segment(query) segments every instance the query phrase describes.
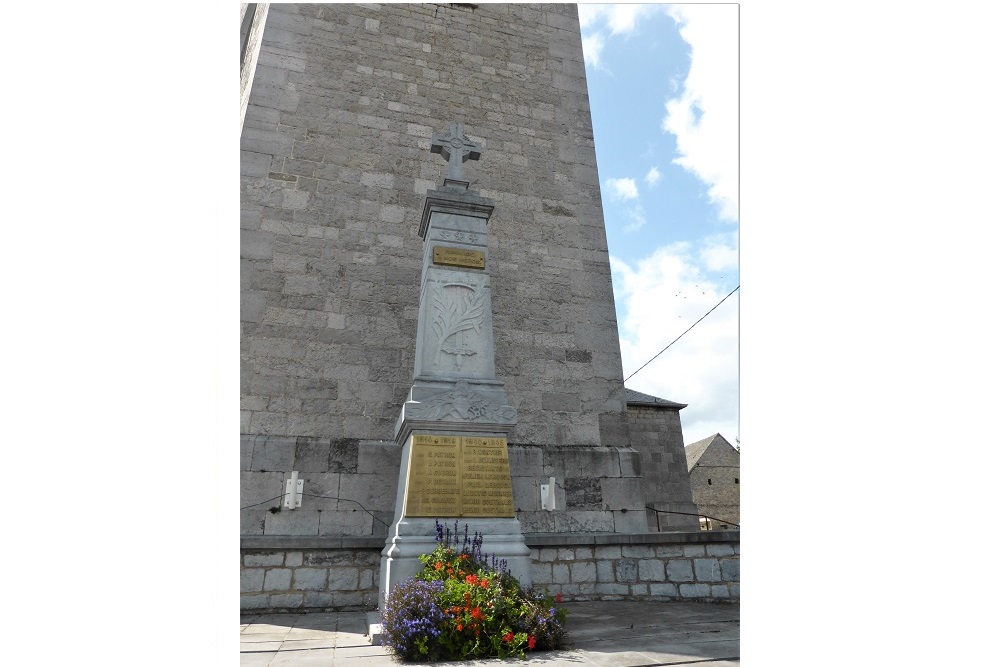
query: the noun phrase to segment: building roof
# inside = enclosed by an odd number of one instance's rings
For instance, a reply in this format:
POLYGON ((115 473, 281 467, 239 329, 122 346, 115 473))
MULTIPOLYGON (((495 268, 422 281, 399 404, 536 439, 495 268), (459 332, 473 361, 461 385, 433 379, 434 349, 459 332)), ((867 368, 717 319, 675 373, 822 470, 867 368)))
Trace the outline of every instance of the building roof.
POLYGON ((685 453, 689 470, 693 469, 707 449, 714 443, 718 441, 728 447, 732 448, 732 446, 721 434, 717 433, 706 438, 685 446, 685 453))
POLYGON ((687 407, 687 404, 683 404, 646 394, 627 388, 625 388, 625 400, 628 405, 637 405, 663 407, 669 407, 681 409, 687 407))

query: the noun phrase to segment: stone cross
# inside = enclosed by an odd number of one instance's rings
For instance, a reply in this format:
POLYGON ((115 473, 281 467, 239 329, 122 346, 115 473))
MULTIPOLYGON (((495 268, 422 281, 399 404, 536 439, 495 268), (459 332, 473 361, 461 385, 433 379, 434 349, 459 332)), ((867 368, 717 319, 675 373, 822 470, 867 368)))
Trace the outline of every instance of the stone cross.
POLYGON ((462 181, 462 163, 468 159, 477 160, 481 157, 482 145, 471 141, 464 134, 464 123, 460 121, 450 123, 450 134, 435 134, 432 139, 431 152, 440 154, 449 161, 448 179, 462 181))

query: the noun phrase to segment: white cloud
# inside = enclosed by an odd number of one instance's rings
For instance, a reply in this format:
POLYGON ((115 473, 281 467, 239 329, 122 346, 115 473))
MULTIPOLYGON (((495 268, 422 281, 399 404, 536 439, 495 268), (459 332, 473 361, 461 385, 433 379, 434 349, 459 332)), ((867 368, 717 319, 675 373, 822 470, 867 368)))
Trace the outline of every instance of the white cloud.
POLYGON ((631 178, 608 178, 605 183, 610 190, 614 199, 632 200, 638 198, 638 191, 635 181, 631 178))
POLYGON ((662 128, 676 136, 679 156, 673 161, 693 173, 709 186, 709 196, 718 206, 722 219, 738 222, 738 14, 735 5, 670 5, 669 13, 680 26, 680 35, 691 46, 691 66, 680 95, 667 101, 662 128))
POLYGON ((641 19, 657 12, 666 10, 666 6, 658 4, 577 4, 581 30, 594 26, 604 28, 610 31, 612 35, 627 35, 634 31, 637 23, 641 19))
POLYGON ((657 12, 667 11, 667 5, 655 4, 577 4, 581 33, 591 30, 590 34, 582 34, 582 39, 585 64, 602 69, 600 57, 607 38, 620 35, 627 37, 635 30, 640 20, 657 12))
POLYGON ((739 267, 738 238, 738 230, 728 234, 723 234, 707 237, 701 241, 705 244, 699 251, 699 258, 703 266, 710 272, 717 272, 736 271, 739 267))
POLYGON ((688 332, 684 332, 721 301, 736 286, 725 284, 698 261, 702 251, 686 242, 660 248, 633 265, 611 256, 624 374, 629 376, 679 336, 684 335, 627 382, 629 388, 689 405, 681 413, 685 444, 719 433, 734 445, 739 434, 738 365, 739 343, 738 292, 732 295, 688 332))
POLYGON ((659 181, 661 177, 661 173, 659 171, 657 166, 653 166, 646 174, 645 179, 646 183, 651 187, 655 186, 659 181))
POLYGON ((582 44, 585 63, 594 67, 600 67, 600 56, 604 46, 604 38, 598 33, 594 33, 582 38, 582 44))
POLYGON ((625 211, 625 216, 631 221, 622 229, 626 232, 633 232, 643 227, 647 223, 644 210, 641 204, 636 204, 625 211))

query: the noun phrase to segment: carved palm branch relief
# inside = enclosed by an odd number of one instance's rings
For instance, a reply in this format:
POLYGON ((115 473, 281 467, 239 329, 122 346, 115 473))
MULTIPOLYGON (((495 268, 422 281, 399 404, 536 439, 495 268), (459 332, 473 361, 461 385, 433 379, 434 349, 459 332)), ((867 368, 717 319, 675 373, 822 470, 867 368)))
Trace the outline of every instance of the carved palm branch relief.
MULTIPOLYGON (((488 293, 483 285, 474 286, 458 283, 448 283, 438 290, 432 290, 431 295, 433 315, 432 324, 437 340, 434 362, 435 367, 439 365, 442 352, 460 355, 464 353, 445 349, 448 340, 462 331, 473 330, 478 334, 482 325, 488 301, 488 293)), ((465 354, 474 354, 474 351, 469 351, 465 354)), ((461 370, 461 362, 457 366, 461 370)))

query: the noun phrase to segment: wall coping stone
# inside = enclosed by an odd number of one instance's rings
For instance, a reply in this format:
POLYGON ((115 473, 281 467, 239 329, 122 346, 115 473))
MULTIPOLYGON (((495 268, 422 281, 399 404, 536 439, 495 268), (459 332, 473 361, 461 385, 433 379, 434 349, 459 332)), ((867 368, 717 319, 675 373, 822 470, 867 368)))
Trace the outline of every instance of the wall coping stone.
MULTIPOLYGON (((739 542, 740 531, 735 530, 698 531, 674 531, 654 533, 529 533, 524 535, 526 546, 532 547, 587 546, 658 544, 681 544, 739 542)), ((365 536, 323 536, 257 535, 240 537, 240 550, 266 549, 271 550, 296 549, 381 549, 385 544, 385 537, 365 536)))
POLYGON ((381 548, 385 546, 385 537, 367 536, 326 536, 255 535, 240 537, 240 550, 261 549, 273 550, 296 549, 322 549, 381 548))
POLYGON ((591 534, 569 533, 545 533, 525 534, 525 542, 528 547, 623 545, 656 544, 683 544, 698 543, 739 542, 739 530, 721 530, 711 531, 693 530, 691 531, 676 531, 653 533, 595 533, 591 534))

